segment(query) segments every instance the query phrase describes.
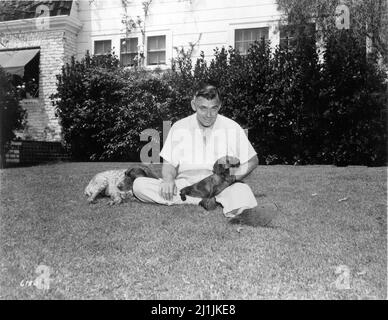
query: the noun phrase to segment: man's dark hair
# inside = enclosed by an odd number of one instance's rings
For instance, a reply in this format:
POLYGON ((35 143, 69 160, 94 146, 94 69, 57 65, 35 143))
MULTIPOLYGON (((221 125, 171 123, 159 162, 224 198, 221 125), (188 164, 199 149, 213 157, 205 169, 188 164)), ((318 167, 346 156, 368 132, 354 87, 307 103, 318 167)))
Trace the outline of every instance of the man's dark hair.
POLYGON ((203 97, 208 100, 211 100, 218 97, 219 100, 221 100, 221 98, 218 90, 217 87, 211 84, 207 83, 200 85, 195 93, 195 98, 199 97, 203 97))

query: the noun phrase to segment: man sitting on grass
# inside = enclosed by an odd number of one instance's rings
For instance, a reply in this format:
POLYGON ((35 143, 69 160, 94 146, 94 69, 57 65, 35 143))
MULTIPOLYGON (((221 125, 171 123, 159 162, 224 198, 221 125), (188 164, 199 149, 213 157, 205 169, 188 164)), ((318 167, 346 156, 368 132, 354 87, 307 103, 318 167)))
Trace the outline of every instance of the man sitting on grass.
POLYGON ((186 202, 182 201, 179 195, 180 190, 199 181, 212 174, 213 164, 220 158, 224 156, 231 156, 239 159, 241 165, 237 168, 231 168, 230 173, 235 176, 236 182, 208 201, 207 207, 214 208, 218 205, 223 206, 223 212, 226 217, 231 218, 230 222, 239 222, 257 226, 265 226, 272 220, 276 212, 276 205, 259 206, 251 189, 247 184, 240 182, 252 172, 258 165, 258 159, 255 151, 242 128, 234 121, 218 113, 221 107, 221 100, 218 90, 215 86, 205 84, 195 94, 191 104, 194 114, 176 122, 170 130, 160 155, 164 160, 162 168, 162 179, 156 179, 145 177, 140 177, 135 180, 133 186, 133 193, 140 201, 167 205, 188 203, 198 205, 201 199, 188 196, 186 202))

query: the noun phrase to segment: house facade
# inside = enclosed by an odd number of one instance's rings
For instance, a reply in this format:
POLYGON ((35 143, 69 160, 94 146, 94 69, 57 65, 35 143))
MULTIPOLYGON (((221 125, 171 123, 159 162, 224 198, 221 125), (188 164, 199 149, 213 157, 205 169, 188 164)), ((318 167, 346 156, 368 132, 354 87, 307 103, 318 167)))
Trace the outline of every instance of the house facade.
POLYGON ((36 6, 20 8, 9 7, 9 12, 0 12, 1 19, 0 24, 0 64, 7 71, 20 80, 20 86, 26 86, 28 82, 36 82, 36 89, 25 95, 21 102, 22 106, 27 112, 27 125, 25 130, 17 134, 21 139, 43 141, 59 141, 61 137, 61 129, 49 96, 56 91, 56 74, 60 74, 62 65, 69 61, 70 57, 76 54, 76 42, 77 36, 82 26, 81 22, 76 17, 76 8, 72 6, 71 0, 64 2, 54 2, 43 7, 36 6), (36 11, 45 9, 50 10, 44 18, 34 18, 36 11))
POLYGON ((279 43, 279 24, 280 14, 275 0, 151 0, 145 1, 139 0, 125 1, 121 0, 101 1, 94 0, 90 4, 88 0, 79 2, 79 17, 83 24, 77 40, 77 58, 84 56, 86 49, 95 54, 100 54, 112 49, 126 65, 133 63, 133 57, 140 52, 144 55, 144 66, 151 68, 156 65, 168 67, 171 59, 176 55, 176 48, 190 48, 190 43, 195 44, 192 58, 196 58, 203 51, 207 59, 212 58, 215 47, 230 46, 237 47, 243 51, 247 49, 250 42, 263 37, 270 40, 273 46, 279 43), (149 3, 146 14, 144 3, 149 3))
POLYGON ((35 90, 28 92, 23 96, 22 105, 28 112, 27 125, 23 132, 18 132, 18 137, 22 140, 57 142, 61 141, 61 128, 50 97, 56 90, 56 75, 60 73, 63 65, 70 61, 72 55, 77 59, 83 58, 87 50, 93 54, 103 54, 111 50, 119 57, 122 65, 131 66, 140 64, 149 69, 157 67, 167 70, 171 65, 171 59, 177 55, 179 49, 193 49, 191 58, 195 59, 203 51, 206 59, 211 60, 216 47, 236 47, 244 54, 252 42, 263 38, 270 40, 273 47, 280 43, 282 36, 278 26, 281 16, 275 0, 103 0, 77 0, 73 1, 2 1, 0 8, 0 65, 19 80, 23 89, 32 81, 36 82, 35 90))

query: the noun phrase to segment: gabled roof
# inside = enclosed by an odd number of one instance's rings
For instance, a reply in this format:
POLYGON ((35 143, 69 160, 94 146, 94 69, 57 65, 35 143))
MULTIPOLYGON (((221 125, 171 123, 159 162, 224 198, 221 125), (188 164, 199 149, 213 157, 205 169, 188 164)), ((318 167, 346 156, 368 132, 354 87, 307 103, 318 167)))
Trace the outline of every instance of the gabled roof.
POLYGON ((50 12, 50 16, 66 15, 70 15, 71 6, 73 1, 0 1, 0 22, 3 21, 17 20, 33 18, 40 16, 36 12, 36 8, 40 5, 45 5, 49 8, 50 12))

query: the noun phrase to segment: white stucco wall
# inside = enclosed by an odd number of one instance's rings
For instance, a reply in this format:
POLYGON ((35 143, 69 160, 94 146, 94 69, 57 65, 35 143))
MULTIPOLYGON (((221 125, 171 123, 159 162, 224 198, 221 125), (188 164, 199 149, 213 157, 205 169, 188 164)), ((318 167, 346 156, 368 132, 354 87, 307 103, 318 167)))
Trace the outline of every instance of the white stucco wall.
MULTIPOLYGON (((149 14, 146 20, 146 30, 147 36, 160 35, 166 35, 166 50, 167 60, 176 55, 174 47, 189 47, 189 42, 195 43, 202 36, 193 54, 193 58, 199 56, 200 51, 204 51, 206 59, 210 59, 213 55, 213 50, 218 47, 234 45, 234 30, 239 29, 261 27, 269 27, 269 38, 274 46, 279 42, 278 24, 280 17, 275 0, 153 0, 149 8, 149 14)), ((124 26, 121 22, 125 11, 121 0, 95 0, 90 4, 88 0, 80 0, 78 6, 78 16, 83 25, 77 40, 77 59, 82 58, 88 49, 93 54, 95 40, 111 40, 116 54, 120 55, 120 39, 125 38, 125 31, 124 26)), ((127 8, 128 15, 134 18, 138 16, 143 17, 142 0, 129 0, 127 8)), ((140 42, 142 37, 139 30, 131 33, 131 37, 138 37, 140 42)))
MULTIPOLYGON (((39 99, 24 102, 24 107, 28 113, 28 127, 19 135, 25 138, 42 141, 59 141, 61 137, 61 129, 50 98, 51 94, 56 92, 56 75, 60 73, 63 64, 70 61, 70 57, 75 55, 76 59, 81 59, 88 49, 92 54, 94 50, 94 40, 111 40, 116 54, 120 57, 120 40, 126 37, 125 27, 122 21, 125 12, 122 0, 74 0, 70 16, 62 16, 50 17, 49 27, 45 30, 37 30, 35 19, 0 22, 0 33, 1 39, 6 45, 2 50, 13 50, 17 49, 35 47, 40 49, 40 85, 39 99)), ((149 14, 145 20, 146 30, 146 36, 166 35, 166 59, 168 68, 171 57, 176 55, 175 47, 182 47, 189 48, 189 42, 197 43, 192 56, 194 60, 199 55, 203 50, 206 60, 210 61, 213 56, 213 50, 218 47, 234 45, 234 30, 261 27, 269 27, 269 38, 274 46, 279 42, 278 24, 280 17, 275 0, 153 0, 149 8, 149 14)), ((143 0, 127 0, 127 15, 135 19, 140 16, 144 19, 143 0)), ((142 40, 141 30, 134 30, 129 37, 138 37, 140 44, 142 40)))

